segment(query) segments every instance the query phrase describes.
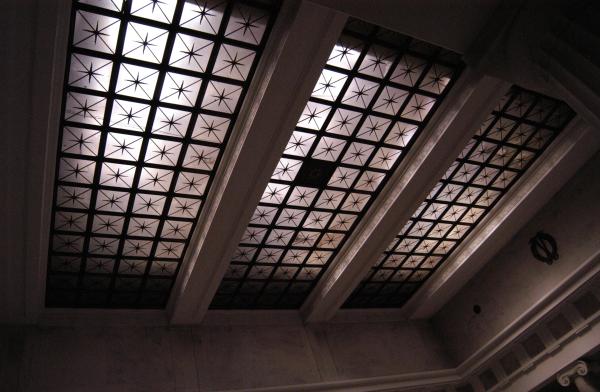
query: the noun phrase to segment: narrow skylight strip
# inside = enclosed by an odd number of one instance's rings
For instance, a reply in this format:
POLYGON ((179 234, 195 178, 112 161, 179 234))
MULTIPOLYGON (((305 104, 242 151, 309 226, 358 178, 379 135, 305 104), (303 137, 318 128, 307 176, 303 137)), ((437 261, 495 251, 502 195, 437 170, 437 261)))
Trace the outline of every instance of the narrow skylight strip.
POLYGON ((49 254, 46 305, 53 307, 164 307, 176 277, 216 170, 266 41, 276 10, 270 6, 231 1, 169 0, 158 1, 144 0, 82 0, 73 4, 67 58, 49 254))
POLYGON ((573 113, 567 105, 561 102, 514 86, 503 98, 429 194, 345 303, 344 307, 360 308, 379 307, 401 307, 450 255, 472 230, 509 190, 518 179, 543 152, 572 117, 573 113))
POLYGON ((211 306, 215 308, 295 308, 300 306, 394 171, 450 88, 462 67, 457 55, 410 38, 352 19, 330 55, 278 164, 251 219, 211 306))

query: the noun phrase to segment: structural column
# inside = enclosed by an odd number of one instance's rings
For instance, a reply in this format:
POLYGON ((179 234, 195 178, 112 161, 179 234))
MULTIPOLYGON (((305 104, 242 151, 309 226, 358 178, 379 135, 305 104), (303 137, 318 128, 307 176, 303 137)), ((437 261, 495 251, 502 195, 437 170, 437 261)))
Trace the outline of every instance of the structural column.
POLYGON ((589 372, 589 368, 587 363, 579 359, 566 369, 557 375, 557 381, 561 386, 566 387, 573 383, 577 388, 579 392, 600 392, 600 389, 597 388, 590 383, 587 376, 589 372))

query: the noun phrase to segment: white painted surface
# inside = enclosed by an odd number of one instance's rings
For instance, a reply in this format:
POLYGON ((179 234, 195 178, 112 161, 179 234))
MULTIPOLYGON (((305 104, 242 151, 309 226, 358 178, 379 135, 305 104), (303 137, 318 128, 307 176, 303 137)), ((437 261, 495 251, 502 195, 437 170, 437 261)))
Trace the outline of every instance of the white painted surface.
POLYGON ((180 325, 199 323, 206 313, 230 262, 234 251, 244 230, 277 163, 312 90, 327 57, 338 38, 346 19, 345 15, 311 3, 289 1, 284 4, 255 78, 233 132, 232 140, 228 143, 223 161, 216 174, 215 181, 203 210, 168 305, 168 310, 171 322, 180 325))
POLYGON ((463 288, 443 308, 433 319, 437 330, 455 360, 462 362, 535 304, 551 294, 560 282, 576 270, 578 266, 597 252, 600 246, 600 182, 600 154, 596 154, 572 180, 528 223, 516 234, 505 248, 499 253, 463 288), (558 243, 560 259, 551 266, 535 260, 530 252, 528 241, 540 229, 555 236, 558 243), (476 303, 482 307, 481 315, 475 315, 471 309, 476 303))
POLYGON ((324 322, 332 318, 354 289, 365 276, 397 233, 464 147, 475 129, 481 124, 497 102, 509 88, 509 84, 494 78, 485 77, 471 70, 465 71, 423 131, 420 137, 391 177, 376 200, 340 251, 326 272, 301 308, 304 319, 308 322, 324 322))
MULTIPOLYGON (((242 390, 264 387, 311 384, 322 382, 340 382, 371 377, 391 377, 401 381, 398 375, 433 371, 432 375, 452 381, 452 373, 442 371, 451 366, 442 351, 441 346, 426 323, 407 322, 403 323, 380 323, 367 330, 358 325, 353 326, 335 325, 326 328, 310 340, 303 324, 271 325, 212 325, 201 327, 178 328, 127 326, 66 326, 18 328, 6 327, 0 330, 0 391, 95 392, 148 391, 152 392, 242 390), (323 372, 324 355, 334 359, 330 374, 323 372)), ((428 378, 422 374, 416 378, 404 377, 414 383, 427 382, 428 378)))

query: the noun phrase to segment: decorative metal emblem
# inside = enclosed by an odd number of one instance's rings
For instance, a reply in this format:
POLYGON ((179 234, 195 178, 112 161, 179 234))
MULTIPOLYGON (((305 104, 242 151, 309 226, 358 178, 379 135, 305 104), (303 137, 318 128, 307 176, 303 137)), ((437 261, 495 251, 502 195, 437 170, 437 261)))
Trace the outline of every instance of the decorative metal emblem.
POLYGON ((538 260, 550 265, 555 261, 559 259, 558 249, 556 240, 549 234, 539 231, 529 242, 531 251, 534 257, 538 260))

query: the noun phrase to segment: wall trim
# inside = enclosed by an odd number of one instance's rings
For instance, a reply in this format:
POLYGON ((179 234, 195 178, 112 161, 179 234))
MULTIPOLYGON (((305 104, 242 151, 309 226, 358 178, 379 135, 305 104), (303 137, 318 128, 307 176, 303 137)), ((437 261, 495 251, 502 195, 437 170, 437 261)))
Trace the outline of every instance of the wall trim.
MULTIPOLYGON (((600 250, 585 261, 552 292, 533 306, 487 344, 456 367, 447 369, 373 377, 331 381, 298 385, 287 385, 247 389, 225 390, 220 392, 275 392, 306 391, 359 392, 412 390, 416 388, 434 388, 447 391, 454 391, 457 385, 471 384, 476 392, 484 391, 478 376, 487 369, 494 371, 499 381, 486 391, 519 391, 523 382, 530 386, 533 380, 546 379, 548 369, 556 368, 556 358, 574 352, 584 354, 583 347, 589 351, 600 345, 600 335, 596 333, 600 327, 600 309, 586 319, 581 317, 563 337, 547 340, 545 349, 533 357, 522 360, 518 369, 509 375, 497 371, 499 358, 508 351, 519 351, 521 339, 533 333, 544 335, 548 316, 572 311, 572 302, 584 293, 592 293, 600 302, 600 250)), ((170 327, 165 310, 151 310, 55 309, 46 309, 38 325, 53 327, 57 326, 76 327, 104 326, 113 327, 170 327)), ((201 326, 207 327, 277 325, 303 326, 307 335, 313 332, 310 325, 303 324, 298 311, 226 311, 216 310, 208 312, 201 326)), ((342 320, 330 324, 335 324, 352 321, 342 320)), ((382 321, 375 319, 363 323, 382 321)), ((368 311, 362 317, 368 318, 368 311)))
POLYGON ((440 386, 462 381, 453 368, 447 370, 440 370, 379 377, 363 378, 341 381, 336 381, 316 383, 248 389, 235 389, 221 390, 218 392, 289 392, 320 391, 359 392, 375 391, 380 392, 387 391, 391 392, 422 387, 440 386))
POLYGON ((587 283, 600 276, 600 251, 597 251, 584 262, 569 276, 564 279, 554 290, 532 306, 505 328, 494 338, 459 365, 457 369, 459 373, 464 375, 473 373, 485 363, 489 361, 513 342, 530 330, 538 323, 554 310, 565 304, 572 295, 587 283))

